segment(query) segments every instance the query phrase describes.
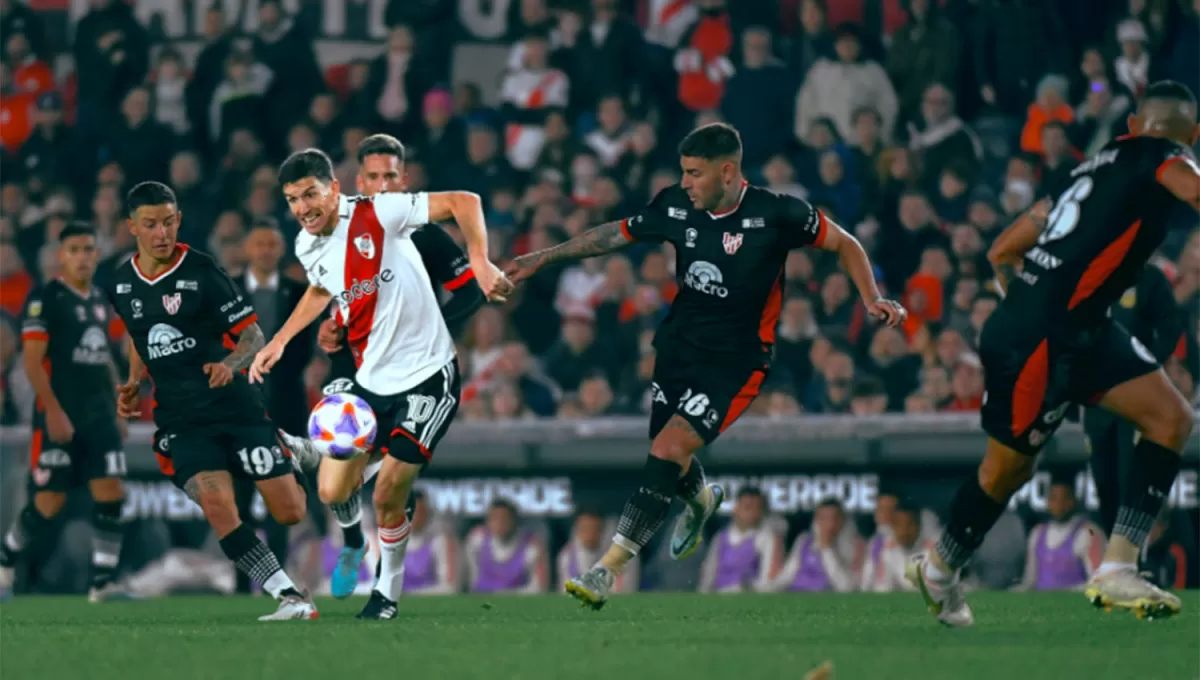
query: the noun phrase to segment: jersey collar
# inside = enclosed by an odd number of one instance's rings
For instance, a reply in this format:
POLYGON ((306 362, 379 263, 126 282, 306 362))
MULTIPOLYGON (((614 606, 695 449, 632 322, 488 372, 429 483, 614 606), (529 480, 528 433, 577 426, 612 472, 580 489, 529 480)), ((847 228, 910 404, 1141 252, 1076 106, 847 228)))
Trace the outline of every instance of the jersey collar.
POLYGON ((177 270, 185 258, 189 250, 189 245, 178 243, 176 249, 171 265, 154 277, 150 277, 143 273, 138 265, 138 260, 136 252, 130 259, 131 265, 138 277, 146 283, 152 285, 169 275, 177 270))
POLYGON ((66 281, 66 279, 61 276, 56 276, 55 278, 63 287, 83 300, 90 300, 92 295, 92 287, 90 287, 86 290, 81 290, 75 287, 66 281))
POLYGON ((743 201, 748 188, 748 180, 743 180, 737 203, 726 211, 716 212, 708 211, 707 214, 714 220, 726 217, 736 212, 743 201))

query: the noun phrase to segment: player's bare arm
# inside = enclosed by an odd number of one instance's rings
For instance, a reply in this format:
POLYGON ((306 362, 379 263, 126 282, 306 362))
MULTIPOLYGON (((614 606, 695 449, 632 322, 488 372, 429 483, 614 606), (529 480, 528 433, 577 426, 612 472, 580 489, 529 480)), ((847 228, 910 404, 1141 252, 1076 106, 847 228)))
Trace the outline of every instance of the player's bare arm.
POLYGON ((826 229, 824 238, 820 245, 821 249, 831 252, 837 253, 841 267, 854 282, 871 316, 884 322, 893 327, 903 322, 908 312, 897 302, 884 298, 881 294, 875 281, 873 268, 865 251, 858 240, 835 223, 826 219, 826 229))
POLYGON ((1017 275, 1017 269, 1027 252, 1035 246, 1038 238, 1046 226, 1053 202, 1047 198, 1036 203, 1001 233, 990 249, 987 256, 993 268, 1001 293, 1007 290, 1009 282, 1017 275))
POLYGON ((234 374, 249 367, 258 351, 265 347, 265 335, 257 323, 252 323, 241 332, 234 350, 223 361, 205 364, 203 368, 209 379, 209 388, 217 388, 226 385, 232 381, 234 374))
POLYGON ((570 262, 603 255, 620 249, 632 243, 623 232, 620 221, 612 221, 589 230, 577 237, 559 245, 515 258, 506 268, 506 273, 514 283, 527 279, 544 266, 570 262))
POLYGON ((44 363, 48 346, 48 340, 44 338, 34 338, 26 337, 23 341, 23 362, 26 373, 37 397, 44 406, 48 433, 53 442, 70 442, 74 435, 74 427, 52 390, 50 378, 44 363))
POLYGON ((503 301, 512 290, 512 285, 505 277, 503 272, 490 261, 488 253, 488 241, 481 198, 476 193, 461 191, 429 193, 429 218, 431 222, 453 219, 462 231, 466 243, 469 260, 484 293, 490 300, 503 301))
POLYGON ((1195 210, 1200 211, 1200 169, 1193 160, 1184 156, 1180 156, 1169 161, 1158 174, 1158 182, 1179 199, 1189 205, 1195 210))
POLYGON ((125 384, 119 384, 117 388, 118 398, 117 407, 119 416, 123 418, 133 418, 140 417, 141 413, 137 408, 140 386, 146 375, 145 365, 137 351, 131 336, 128 342, 129 377, 125 384))
POLYGON ((250 383, 263 383, 263 378, 280 359, 288 342, 325 312, 332 297, 331 293, 325 289, 310 285, 287 320, 270 342, 257 351, 250 367, 250 383))

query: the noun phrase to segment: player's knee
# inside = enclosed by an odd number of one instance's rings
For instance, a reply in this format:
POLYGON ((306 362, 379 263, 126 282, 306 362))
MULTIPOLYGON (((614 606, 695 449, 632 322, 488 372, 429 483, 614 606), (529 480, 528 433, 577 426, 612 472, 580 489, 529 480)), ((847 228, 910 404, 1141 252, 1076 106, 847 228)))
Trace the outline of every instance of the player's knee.
POLYGON ((105 478, 91 481, 89 490, 95 502, 100 503, 120 501, 124 498, 124 492, 121 480, 116 478, 105 478))
POLYGON ((1025 455, 1010 449, 990 448, 978 470, 978 480, 981 488, 991 497, 998 500, 1006 500, 1033 477, 1036 460, 1034 456, 1025 455))
POLYGON ((326 505, 345 503, 358 490, 354 480, 321 478, 318 481, 318 495, 322 503, 326 505))
POLYGON ((272 516, 280 525, 289 526, 300 523, 306 516, 307 509, 302 494, 294 498, 289 498, 278 507, 272 508, 272 516))
POLYGON ((38 491, 34 497, 34 504, 39 513, 44 517, 48 519, 55 517, 61 510, 65 504, 67 498, 66 493, 55 491, 38 491))
POLYGON ((1181 400, 1175 400, 1174 406, 1161 414, 1163 422, 1160 426, 1165 439, 1163 443, 1177 450, 1182 450, 1195 427, 1195 413, 1181 400))
POLYGON ((695 449, 690 443, 679 438, 659 436, 652 443, 650 452, 652 456, 677 463, 682 466, 693 453, 695 449))

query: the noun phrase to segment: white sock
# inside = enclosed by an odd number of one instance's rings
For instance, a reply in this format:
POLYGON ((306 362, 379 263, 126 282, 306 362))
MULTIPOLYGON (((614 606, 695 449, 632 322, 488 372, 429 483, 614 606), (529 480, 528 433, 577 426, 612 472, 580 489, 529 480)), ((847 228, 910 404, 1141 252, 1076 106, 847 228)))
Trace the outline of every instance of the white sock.
POLYGON ((265 580, 262 586, 273 598, 279 599, 282 591, 290 588, 298 591, 290 577, 284 571, 278 570, 265 580))
POLYGON ((953 573, 947 573, 934 564, 932 560, 926 559, 924 563, 925 567, 925 574, 928 579, 939 584, 945 584, 951 581, 954 575, 953 573))
POLYGON ((402 592, 404 575, 405 558, 411 526, 406 518, 401 525, 390 527, 381 527, 379 531, 381 559, 379 580, 375 590, 394 603, 402 592))
POLYGON ((1102 577, 1120 571, 1136 571, 1136 565, 1131 563, 1110 561, 1103 561, 1102 563, 1093 574, 1094 577, 1102 577))

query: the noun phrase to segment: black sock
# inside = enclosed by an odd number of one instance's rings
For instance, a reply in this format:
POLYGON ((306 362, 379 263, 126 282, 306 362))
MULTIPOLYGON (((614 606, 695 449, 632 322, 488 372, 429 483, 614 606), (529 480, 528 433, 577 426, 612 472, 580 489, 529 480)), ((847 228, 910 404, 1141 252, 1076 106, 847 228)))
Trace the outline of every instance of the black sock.
POLYGON ((688 470, 678 480, 675 487, 675 495, 684 501, 689 503, 699 495, 705 486, 705 477, 703 469, 698 458, 693 457, 690 463, 688 470))
POLYGON ((365 541, 360 522, 353 525, 342 527, 344 546, 354 549, 360 549, 365 545, 365 541))
POLYGON ((39 538, 47 534, 51 519, 40 514, 32 500, 22 511, 0 543, 0 566, 7 567, 13 567, 19 559, 21 555, 29 550, 39 538))
POLYGON ((123 528, 121 520, 123 500, 105 502, 94 502, 92 520, 94 532, 92 542, 92 587, 101 588, 113 580, 118 566, 123 538, 123 528))
POLYGON ((949 568, 957 570, 966 565, 975 551, 982 543, 986 535, 1005 510, 1006 505, 996 501, 986 494, 979 484, 977 477, 973 477, 961 486, 952 502, 949 521, 934 549, 949 568))
POLYGON ((1124 537, 1137 546, 1143 546, 1153 525, 1162 509, 1179 470, 1181 459, 1180 454, 1159 444, 1143 438, 1136 445, 1128 481, 1127 494, 1118 511, 1112 535, 1124 537))
POLYGON ((344 545, 353 549, 359 549, 366 543, 361 528, 362 513, 361 508, 361 490, 357 490, 343 503, 336 503, 329 505, 330 509, 343 532, 344 540, 344 545))
POLYGON ((274 597, 278 598, 284 595, 299 593, 290 579, 283 570, 275 556, 247 524, 242 523, 231 533, 220 539, 221 548, 229 559, 234 562, 237 568, 274 597))
POLYGON ((674 462, 650 455, 644 467, 641 485, 627 501, 619 521, 616 540, 617 544, 636 554, 652 539, 668 516, 671 503, 682 468, 674 462))

